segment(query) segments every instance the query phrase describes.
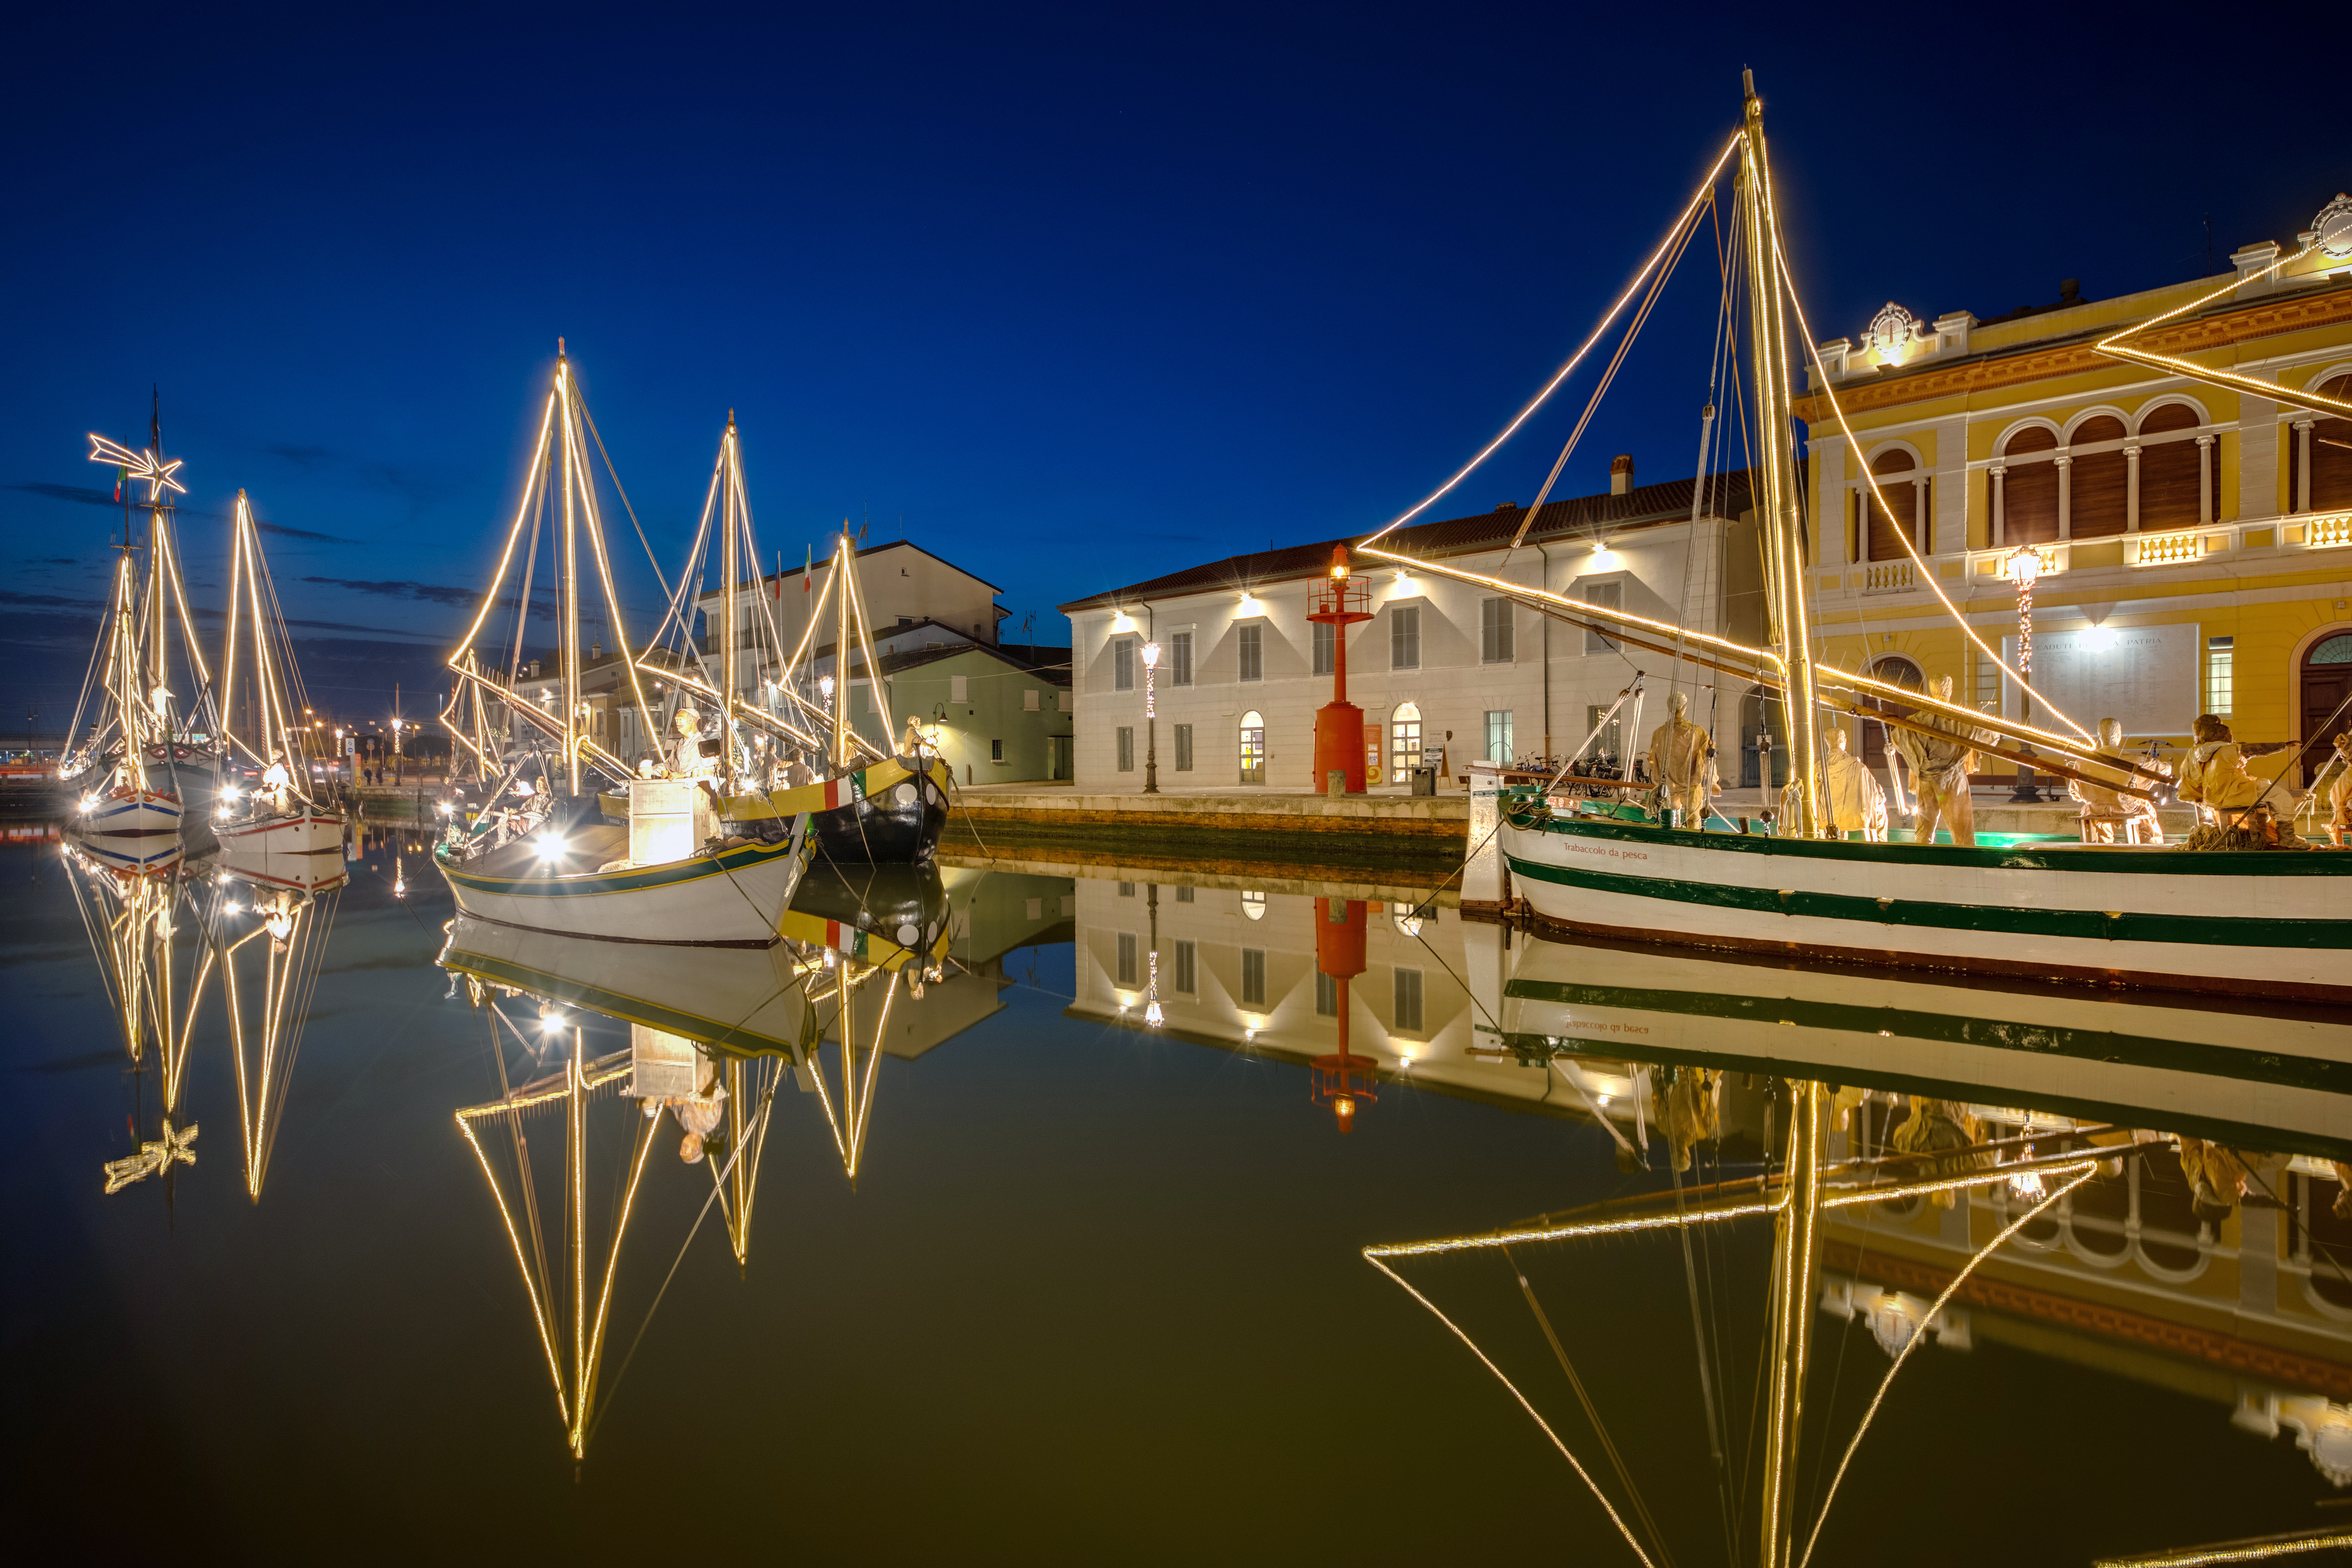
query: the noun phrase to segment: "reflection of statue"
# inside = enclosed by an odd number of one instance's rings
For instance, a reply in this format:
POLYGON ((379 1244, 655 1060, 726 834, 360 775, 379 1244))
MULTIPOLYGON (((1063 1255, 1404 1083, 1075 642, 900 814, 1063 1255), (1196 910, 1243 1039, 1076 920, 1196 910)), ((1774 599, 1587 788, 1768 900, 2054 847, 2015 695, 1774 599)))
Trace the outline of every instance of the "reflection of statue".
MULTIPOLYGON (((1949 830, 1955 846, 1974 846, 1973 810, 1968 778, 1975 763, 1975 746, 1991 740, 1990 733, 1938 712, 1921 709, 1912 716, 1912 721, 1937 733, 1929 734, 1908 729, 1894 730, 1895 747, 1910 767, 1919 801, 1915 842, 1932 844, 1939 826, 1949 830)), ((1930 694, 1940 701, 1950 703, 1953 679, 1947 674, 1931 682, 1930 694)))
POLYGON ((1680 810, 1685 826, 1701 826, 1710 799, 1721 792, 1712 759, 1713 741, 1707 730, 1686 718, 1688 697, 1678 690, 1673 694, 1671 719, 1652 733, 1647 752, 1650 777, 1662 787, 1667 807, 1680 810))
POLYGON ((2235 1149, 2183 1136, 2177 1141, 2182 1173, 2191 1187, 2193 1209, 2199 1219, 2217 1227, 2237 1208, 2241 1198, 2257 1194, 2275 1197, 2287 1157, 2235 1149))
MULTIPOLYGON (((2125 795, 2105 784, 2075 779, 2068 781, 2068 793, 2083 805, 2082 842, 2105 844, 2115 842, 2116 818, 2124 818, 2126 843, 2161 845, 2165 840, 2154 803, 2141 796, 2125 795)), ((2123 755, 2123 726, 2117 718, 2101 720, 2099 755, 2126 768, 2135 765, 2123 755)))
MULTIPOLYGON (((1826 823, 1841 837, 1850 831, 1861 831, 1868 842, 1883 842, 1886 840, 1888 820, 1884 793, 1874 775, 1848 752, 1849 738, 1843 728, 1829 731, 1830 747, 1823 752, 1821 804, 1826 823)), ((1782 817, 1787 823, 1797 820, 1796 780, 1783 788, 1782 817)))
POLYGON ((1651 1111, 1669 1141, 1675 1171, 1687 1171, 1692 1164, 1692 1149, 1696 1142, 1717 1139, 1720 1133, 1721 1074, 1718 1070, 1687 1068, 1654 1069, 1651 1111), (1659 1087, 1656 1073, 1673 1071, 1672 1083, 1659 1087))
MULTIPOLYGON (((1949 1157, 1923 1161, 1919 1176, 1951 1176, 1990 1166, 1994 1157, 1986 1153, 1963 1154, 1957 1152, 1982 1142, 1980 1126, 1961 1102, 1914 1097, 1907 1120, 1895 1130, 1890 1142, 1898 1152, 1906 1154, 1937 1154, 1949 1157)), ((1932 1194, 1937 1205, 1955 1207, 1957 1193, 1949 1189, 1932 1194)))

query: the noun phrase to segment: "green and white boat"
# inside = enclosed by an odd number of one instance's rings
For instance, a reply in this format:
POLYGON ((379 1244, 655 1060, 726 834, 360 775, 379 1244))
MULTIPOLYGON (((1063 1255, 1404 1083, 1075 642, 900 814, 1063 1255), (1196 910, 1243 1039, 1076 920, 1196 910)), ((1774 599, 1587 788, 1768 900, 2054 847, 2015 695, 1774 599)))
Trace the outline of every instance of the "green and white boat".
MULTIPOLYGON (((1715 819, 1683 826, 1672 811, 1571 799, 1532 785, 1490 794, 1496 867, 1477 866, 1489 843, 1475 784, 1465 906, 1511 904, 1557 931, 1829 960, 2337 1004, 2352 1003, 2352 856, 2335 850, 2211 850, 2155 846, 2032 843, 2000 847, 1845 841, 1830 826, 1821 796, 1823 717, 1863 713, 1895 729, 1963 735, 1982 753, 2130 795, 2150 797, 2164 775, 2098 751, 2095 743, 1815 662, 1785 344, 1803 322, 1781 254, 1759 104, 1751 93, 1743 127, 1680 220, 1696 227, 1734 152, 1754 406, 1763 416, 1752 477, 1773 643, 1768 649, 1383 548, 1375 533, 1357 552, 1470 584, 1651 655, 1780 694, 1790 745, 1790 806, 1769 836, 1715 819)), ((1680 226, 1651 262, 1676 249, 1680 226)), ((1646 268, 1619 305, 1642 292, 1646 268)))

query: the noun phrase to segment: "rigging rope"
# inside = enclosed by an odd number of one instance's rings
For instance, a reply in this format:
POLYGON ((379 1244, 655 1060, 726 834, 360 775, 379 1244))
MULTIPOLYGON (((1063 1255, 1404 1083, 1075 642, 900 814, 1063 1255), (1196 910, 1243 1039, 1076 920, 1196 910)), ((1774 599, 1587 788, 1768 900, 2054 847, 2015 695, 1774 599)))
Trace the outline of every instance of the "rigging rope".
POLYGON ((1580 364, 1641 287, 1643 280, 1666 254, 1697 206, 1708 199, 1722 168, 1741 144, 1742 134, 1735 132, 1709 169, 1688 205, 1586 340, 1528 405, 1483 448, 1433 492, 1374 533, 1365 542, 1370 542, 1404 525, 1444 497, 1505 444, 1580 364))

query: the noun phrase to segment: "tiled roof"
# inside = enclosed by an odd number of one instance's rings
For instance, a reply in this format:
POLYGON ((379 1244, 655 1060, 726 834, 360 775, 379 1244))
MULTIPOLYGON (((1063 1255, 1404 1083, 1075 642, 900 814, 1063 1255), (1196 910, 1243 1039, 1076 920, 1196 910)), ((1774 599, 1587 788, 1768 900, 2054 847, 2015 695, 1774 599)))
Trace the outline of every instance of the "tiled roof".
MULTIPOLYGON (((1233 556, 1059 605, 1064 614, 1220 589, 1239 589, 1322 575, 1328 568, 1335 545, 1354 545, 1367 534, 1233 556)), ((1696 480, 1685 479, 1632 488, 1624 495, 1601 494, 1548 501, 1528 535, 1527 543, 1547 543, 1685 520, 1691 515, 1696 480)), ((1507 505, 1488 512, 1410 526, 1388 536, 1382 546, 1426 559, 1490 551, 1507 546, 1528 509, 1507 505)), ((1735 519, 1749 509, 1749 470, 1740 469, 1710 478, 1707 512, 1735 519)))

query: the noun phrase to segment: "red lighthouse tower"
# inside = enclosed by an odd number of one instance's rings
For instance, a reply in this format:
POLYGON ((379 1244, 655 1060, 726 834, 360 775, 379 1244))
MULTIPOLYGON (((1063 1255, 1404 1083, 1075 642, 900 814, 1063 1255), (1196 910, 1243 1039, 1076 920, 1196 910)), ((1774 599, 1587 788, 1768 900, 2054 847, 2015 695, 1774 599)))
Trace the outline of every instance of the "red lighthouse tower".
POLYGON ((1360 1106, 1377 1100, 1378 1060, 1349 1053, 1350 1005, 1349 980, 1366 971, 1366 941, 1369 907, 1365 901, 1318 897, 1315 901, 1317 915, 1317 968, 1336 981, 1338 1051, 1311 1059, 1310 1099, 1331 1106, 1338 1129, 1343 1133, 1352 1130, 1360 1106))
POLYGON ((1315 787, 1326 788, 1331 771, 1344 772, 1348 794, 1364 794, 1367 785, 1362 710, 1347 700, 1347 629, 1352 624, 1371 619, 1369 585, 1351 579, 1346 544, 1335 545, 1328 575, 1317 592, 1309 622, 1334 626, 1334 700, 1318 710, 1315 732, 1315 787))

